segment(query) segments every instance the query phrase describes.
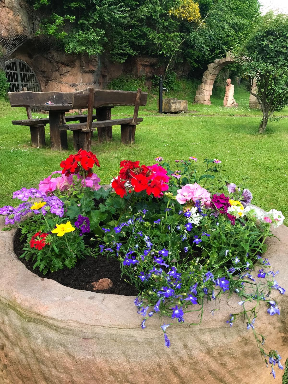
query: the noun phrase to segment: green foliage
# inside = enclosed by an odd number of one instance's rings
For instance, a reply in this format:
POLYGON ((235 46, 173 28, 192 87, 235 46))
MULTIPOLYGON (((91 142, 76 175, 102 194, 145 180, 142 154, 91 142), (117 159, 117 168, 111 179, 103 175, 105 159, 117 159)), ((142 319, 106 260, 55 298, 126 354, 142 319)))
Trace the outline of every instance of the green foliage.
POLYGON ((109 85, 109 88, 114 90, 133 91, 137 91, 138 87, 139 89, 140 87, 143 92, 147 92, 148 90, 146 85, 145 84, 145 76, 137 78, 128 75, 124 75, 112 80, 109 85))
POLYGON ((78 259, 83 258, 90 253, 89 249, 85 244, 82 237, 79 236, 79 232, 75 227, 75 231, 66 233, 61 237, 51 232, 57 225, 66 224, 67 222, 67 218, 60 219, 58 216, 47 213, 44 218, 42 215, 36 215, 24 221, 20 224, 21 232, 23 235, 27 235, 27 242, 22 257, 27 260, 32 259, 34 263, 33 269, 37 268, 43 273, 45 274, 49 271, 53 272, 65 268, 73 268, 75 265, 78 259), (40 232, 48 235, 45 239, 45 246, 40 250, 31 246, 31 237, 40 232))
POLYGON ((282 384, 288 384, 288 359, 286 359, 285 365, 285 369, 284 374, 282 380, 282 384))
POLYGON ((9 87, 9 82, 8 84, 7 79, 4 71, 0 70, 0 98, 7 99, 7 94, 9 87))
POLYGON ((63 43, 66 52, 75 53, 87 53, 92 56, 104 52, 108 53, 113 60, 123 62, 129 57, 137 55, 148 55, 157 57, 170 67, 172 63, 182 62, 187 59, 193 67, 202 67, 218 57, 225 55, 227 51, 236 49, 240 42, 249 35, 251 29, 256 22, 259 11, 259 5, 258 0, 199 0, 199 6, 202 20, 199 25, 197 17, 192 23, 185 17, 178 18, 170 14, 172 9, 177 9, 184 2, 171 0, 157 0, 153 1, 135 0, 87 0, 71 2, 67 0, 60 2, 56 0, 27 0, 37 9, 42 20, 40 32, 46 34, 54 36, 63 43))
POLYGON ((251 81, 255 78, 257 85, 257 91, 254 95, 257 97, 258 101, 261 105, 263 116, 259 130, 260 134, 265 131, 269 117, 276 111, 283 109, 288 103, 288 52, 287 48, 288 30, 288 17, 284 15, 275 16, 271 13, 266 15, 247 43, 243 51, 246 56, 246 59, 243 64, 243 70, 245 75, 250 77, 251 81))
POLYGON ((190 31, 187 46, 185 46, 185 57, 190 62, 193 67, 203 67, 218 58, 225 57, 227 52, 237 52, 243 41, 248 37, 255 26, 258 22, 259 16, 259 4, 258 0, 225 0, 217 1, 199 1, 200 7, 203 2, 203 13, 205 8, 205 17, 204 22, 201 27, 190 31))

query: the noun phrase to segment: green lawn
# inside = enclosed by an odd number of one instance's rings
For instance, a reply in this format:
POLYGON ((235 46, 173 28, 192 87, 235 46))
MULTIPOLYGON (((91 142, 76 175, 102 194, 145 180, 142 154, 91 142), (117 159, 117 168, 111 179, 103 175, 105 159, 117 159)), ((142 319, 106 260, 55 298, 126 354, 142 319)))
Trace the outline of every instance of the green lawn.
MULTIPOLYGON (((154 163, 154 157, 161 156, 170 161, 196 156, 201 164, 205 158, 220 158, 226 171, 227 180, 251 189, 254 196, 253 202, 267 210, 274 208, 282 211, 287 218, 286 223, 288 225, 288 203, 286 197, 286 190, 288 174, 288 119, 280 116, 288 115, 288 108, 276 114, 279 119, 268 123, 267 134, 261 136, 257 133, 262 112, 249 109, 248 103, 249 95, 241 88, 235 88, 235 98, 239 105, 237 109, 226 109, 222 106, 223 98, 211 98, 212 106, 192 105, 193 98, 188 92, 189 113, 172 115, 157 114, 157 97, 150 94, 147 106, 140 108, 139 115, 144 117, 144 121, 137 127, 135 144, 127 146, 120 144, 120 127, 113 128, 113 142, 99 145, 94 138, 91 149, 96 153, 101 165, 97 172, 104 184, 108 182, 119 172, 119 162, 124 159, 137 160, 148 165, 154 163)), ((10 121, 14 119, 26 118, 25 108, 11 108, 8 103, 0 102, 0 206, 17 203, 11 198, 14 191, 23 187, 37 187, 40 180, 46 177, 52 172, 60 169, 59 162, 73 152, 72 134, 68 131, 69 151, 57 152, 48 148, 40 149, 30 147, 30 134, 29 127, 13 126, 10 121)), ((132 108, 114 108, 113 115, 126 117, 132 114, 132 108)), ((165 96, 184 98, 183 92, 177 95, 172 93, 165 96)), ((46 140, 49 145, 49 129, 46 128, 46 140)))

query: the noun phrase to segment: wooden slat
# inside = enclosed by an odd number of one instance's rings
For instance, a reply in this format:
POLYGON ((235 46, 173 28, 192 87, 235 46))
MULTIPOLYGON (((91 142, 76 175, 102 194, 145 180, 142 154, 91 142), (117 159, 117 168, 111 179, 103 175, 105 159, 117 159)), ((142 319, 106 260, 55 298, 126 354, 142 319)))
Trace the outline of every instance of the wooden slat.
MULTIPOLYGON (((82 119, 86 119, 87 121, 87 114, 82 114, 80 115, 65 115, 65 120, 68 121, 80 121, 82 119)), ((95 120, 96 118, 96 114, 93 114, 92 116, 92 120, 95 120)))
POLYGON ((31 107, 44 105, 49 102, 54 104, 65 105, 72 105, 73 99, 73 92, 34 92, 26 91, 24 92, 9 92, 8 94, 11 106, 14 107, 21 107, 19 106, 27 107, 31 107))
MULTIPOLYGON (((94 95, 94 109, 103 106, 117 106, 135 105, 135 99, 137 92, 120 91, 108 90, 95 90, 94 95)), ((80 92, 74 94, 73 108, 77 109, 78 108, 88 108, 88 91, 84 91, 80 92)), ((141 93, 140 104, 142 106, 146 105, 147 101, 147 93, 141 93)))
POLYGON ((44 125, 49 123, 49 118, 45 118, 41 119, 42 118, 38 119, 34 119, 24 120, 20 120, 12 121, 12 124, 15 125, 33 126, 38 125, 44 125))
MULTIPOLYGON (((119 119, 102 121, 92 122, 92 129, 94 128, 112 126, 116 125, 120 125, 131 124, 133 118, 127 118, 125 119, 119 119)), ((61 125, 59 126, 60 130, 72 130, 70 131, 77 130, 85 130, 87 126, 87 123, 79 123, 77 124, 67 124, 61 125)), ((143 121, 143 118, 137 118, 136 123, 137 124, 138 124, 143 121)))

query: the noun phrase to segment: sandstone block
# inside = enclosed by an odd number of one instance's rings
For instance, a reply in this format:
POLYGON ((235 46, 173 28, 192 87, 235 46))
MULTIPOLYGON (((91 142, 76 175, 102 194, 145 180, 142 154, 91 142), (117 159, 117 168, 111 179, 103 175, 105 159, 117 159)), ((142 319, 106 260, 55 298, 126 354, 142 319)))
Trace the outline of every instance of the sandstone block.
POLYGON ((175 98, 168 98, 163 100, 163 107, 162 109, 164 113, 172 113, 187 112, 188 110, 188 104, 187 100, 179 100, 175 98))

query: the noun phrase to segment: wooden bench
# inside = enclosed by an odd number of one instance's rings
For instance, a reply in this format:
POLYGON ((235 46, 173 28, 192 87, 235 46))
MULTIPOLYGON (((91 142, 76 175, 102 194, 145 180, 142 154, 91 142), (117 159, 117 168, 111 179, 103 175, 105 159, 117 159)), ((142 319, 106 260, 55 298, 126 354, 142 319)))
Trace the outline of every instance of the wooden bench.
POLYGON ((60 130, 69 130, 73 131, 74 149, 79 150, 80 148, 88 150, 91 146, 91 140, 92 132, 97 130, 98 134, 98 143, 108 141, 112 139, 112 127, 116 125, 121 125, 121 142, 125 144, 131 144, 135 142, 135 137, 136 125, 143 121, 143 118, 138 118, 139 105, 145 105, 147 101, 147 93, 142 94, 140 88, 137 92, 109 91, 103 91, 99 90, 95 91, 93 88, 89 88, 87 92, 79 93, 74 94, 73 107, 78 108, 84 105, 88 107, 87 121, 74 124, 64 124, 59 126, 60 130), (111 119, 111 108, 116 105, 134 105, 134 110, 133 115, 129 118, 115 119, 111 119), (94 121, 93 109, 96 108, 96 117, 97 121, 94 121))
POLYGON ((52 92, 25 92, 9 93, 10 103, 12 107, 26 107, 28 120, 16 120, 12 121, 12 125, 22 125, 30 127, 32 146, 41 147, 45 145, 45 125, 50 123, 50 129, 51 147, 58 150, 67 149, 67 130, 73 131, 74 148, 78 151, 79 147, 90 151, 92 132, 97 129, 98 133, 98 143, 112 139, 112 127, 115 125, 121 125, 121 141, 126 144, 134 143, 136 126, 144 119, 138 117, 139 106, 147 104, 147 93, 141 93, 140 89, 136 92, 101 90, 97 90, 89 87, 87 91, 70 93, 52 92), (129 105, 134 106, 134 113, 130 118, 122 119, 111 119, 111 109, 115 106, 123 106, 129 105), (43 118, 33 119, 31 109, 36 107, 43 110, 49 111, 49 118, 43 118), (87 114, 65 116, 65 112, 74 109, 89 109, 87 114), (67 124, 67 122, 79 121, 79 123, 73 124, 67 124), (97 114, 92 114, 95 107, 97 114))

